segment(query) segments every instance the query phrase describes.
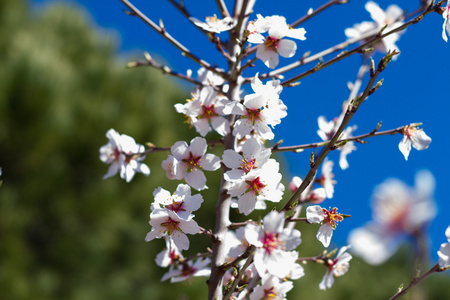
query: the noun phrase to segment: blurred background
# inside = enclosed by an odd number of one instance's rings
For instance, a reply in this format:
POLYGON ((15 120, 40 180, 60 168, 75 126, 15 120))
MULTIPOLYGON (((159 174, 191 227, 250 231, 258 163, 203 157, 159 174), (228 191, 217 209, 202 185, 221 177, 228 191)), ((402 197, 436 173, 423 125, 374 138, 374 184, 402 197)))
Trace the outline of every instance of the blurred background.
MULTIPOLYGON (((3 170, 0 192, 0 299, 206 299, 205 277, 174 285, 159 280, 165 271, 156 266, 153 259, 165 244, 160 240, 147 243, 143 239, 150 228, 148 222, 153 189, 160 186, 173 192, 178 182, 167 180, 160 164, 168 153, 155 153, 145 159, 152 172, 148 178, 138 173, 129 185, 118 176, 102 181, 107 168, 98 158, 98 149, 107 142, 105 132, 111 128, 131 136, 139 143, 151 142, 159 146, 169 146, 179 140, 190 140, 196 132, 181 125, 185 119, 173 109, 173 104, 186 101, 192 87, 165 77, 160 72, 147 68, 125 69, 126 62, 142 58, 143 51, 148 51, 158 60, 183 73, 189 67, 195 72, 197 67, 173 49, 139 20, 123 14, 120 1, 50 1, 0 0, 0 165, 3 170)), ((353 215, 339 226, 333 239, 336 247, 345 245, 348 232, 371 218, 370 199, 374 187, 388 177, 398 177, 413 186, 415 171, 426 168, 432 171, 437 181, 436 197, 439 212, 429 231, 430 264, 436 263, 436 251, 445 240, 444 232, 449 223, 447 212, 450 208, 446 191, 449 144, 445 132, 449 108, 447 91, 449 62, 449 46, 441 38, 442 17, 435 14, 407 31, 398 43, 402 55, 382 74, 386 83, 358 112, 353 124, 359 124, 357 134, 369 133, 380 120, 385 130, 415 122, 424 122, 424 129, 433 140, 428 150, 420 152, 413 149, 407 163, 397 148, 401 136, 375 138, 347 157, 351 168, 342 172, 337 166, 337 154, 331 156, 336 162, 336 192, 330 206, 338 206, 341 212, 353 215)), ((284 139, 284 146, 320 141, 316 133, 318 115, 325 115, 329 120, 338 114, 342 102, 348 95, 346 83, 355 79, 361 58, 356 56, 349 59, 349 65, 342 63, 304 80, 298 88, 283 91, 281 97, 289 108, 287 118, 276 128, 276 139, 284 139)), ((305 265, 306 276, 295 282, 296 288, 288 294, 289 299, 385 299, 393 295, 401 283, 408 284, 413 273, 414 252, 407 242, 386 264, 374 268, 354 257, 347 275, 337 279, 332 291, 319 291, 318 285, 325 271, 322 265, 305 265)), ((360 1, 333 8, 305 24, 308 40, 299 43, 298 57, 307 50, 314 52, 344 41, 343 29, 371 18, 360 1)), ((163 18, 169 31, 200 55, 211 55, 211 49, 204 37, 190 25, 193 35, 182 34, 188 24, 177 11, 164 1, 155 5, 143 0, 134 2, 154 19, 163 18)), ((437 274, 415 289, 410 299, 450 299, 449 274, 437 274)), ((263 15, 284 14, 290 23, 321 1, 288 2, 280 8, 261 0, 254 9, 263 15), (296 5, 297 10, 287 9, 290 5, 296 5)), ((308 170, 309 152, 301 154, 278 156, 285 171, 285 185, 294 174, 303 177, 308 170)), ((300 248, 301 257, 316 255, 324 249, 315 237, 318 226, 301 226, 303 242, 300 248)), ((214 221, 211 217, 217 192, 212 188, 203 192, 205 204, 195 217, 204 228, 212 228, 214 221)), ((214 2, 208 7, 198 0, 185 2, 199 20, 218 12, 214 2)), ((204 249, 209 242, 204 236, 193 236, 188 256, 204 249)), ((396 1, 400 6, 412 10, 420 1, 396 1)), ((208 176, 208 185, 213 188, 221 176, 216 172, 208 176)), ((256 70, 266 72, 263 64, 257 61, 256 70)), ((385 9, 389 1, 380 1, 380 6, 385 9)))

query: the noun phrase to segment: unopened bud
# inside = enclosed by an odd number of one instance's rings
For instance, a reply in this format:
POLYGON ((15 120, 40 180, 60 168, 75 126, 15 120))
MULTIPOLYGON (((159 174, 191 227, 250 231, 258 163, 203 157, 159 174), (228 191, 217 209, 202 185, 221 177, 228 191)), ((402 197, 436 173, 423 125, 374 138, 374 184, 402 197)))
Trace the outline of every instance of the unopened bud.
POLYGON ((377 82, 373 88, 371 88, 368 94, 368 96, 369 96, 375 92, 383 83, 384 79, 381 79, 381 80, 377 82))
POLYGON ((130 62, 126 64, 127 69, 128 68, 132 68, 137 66, 138 65, 137 62, 130 62))

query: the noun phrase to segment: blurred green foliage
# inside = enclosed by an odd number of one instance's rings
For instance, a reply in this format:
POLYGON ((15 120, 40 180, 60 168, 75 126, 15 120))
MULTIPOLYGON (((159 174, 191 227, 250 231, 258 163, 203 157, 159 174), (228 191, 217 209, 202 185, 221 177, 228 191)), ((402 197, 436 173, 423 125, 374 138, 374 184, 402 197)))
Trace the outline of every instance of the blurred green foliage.
MULTIPOLYGON (((3 169, 3 185, 0 190, 0 299, 206 299, 205 278, 174 285, 159 280, 165 271, 155 265, 154 258, 163 247, 163 241, 143 242, 149 229, 148 218, 153 189, 160 186, 172 192, 178 183, 167 180, 160 164, 168 153, 154 153, 145 159, 152 172, 149 178, 138 173, 130 184, 117 177, 101 180, 108 167, 98 160, 98 148, 108 142, 104 136, 109 127, 134 137, 138 143, 151 142, 159 146, 169 146, 178 140, 190 140, 194 133, 181 125, 184 118, 174 111, 173 105, 189 96, 156 71, 143 68, 130 70, 124 68, 126 62, 116 58, 115 37, 107 32, 99 32, 76 7, 59 4, 50 6, 41 13, 31 12, 25 0, 1 0, 0 8, 0 165, 3 169)), ((338 279, 330 292, 319 291, 318 284, 326 270, 321 265, 306 265, 307 276, 297 281, 295 291, 289 292, 289 299, 386 299, 393 295, 400 283, 408 283, 412 274, 411 257, 399 254, 386 266, 374 268, 354 259, 348 274, 338 279)), ((434 276, 425 284, 424 299, 450 299, 447 276, 434 276)), ((204 228, 213 228, 214 222, 212 215, 217 192, 213 188, 204 192, 205 204, 197 214, 197 219, 204 228)), ((322 248, 315 238, 316 226, 301 226, 303 241, 300 256, 316 255, 322 248)), ((191 238, 189 255, 205 249, 210 243, 204 235, 191 238)), ((220 180, 220 173, 209 174, 208 185, 212 187, 220 180)))

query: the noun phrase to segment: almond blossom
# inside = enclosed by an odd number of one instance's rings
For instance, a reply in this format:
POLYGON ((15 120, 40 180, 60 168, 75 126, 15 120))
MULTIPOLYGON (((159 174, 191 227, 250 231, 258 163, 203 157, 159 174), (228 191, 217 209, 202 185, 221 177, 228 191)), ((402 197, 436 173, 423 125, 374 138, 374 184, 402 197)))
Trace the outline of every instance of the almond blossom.
POLYGON ((165 209, 170 210, 176 213, 180 218, 184 219, 188 219, 193 211, 195 211, 199 209, 203 200, 202 194, 191 195, 191 189, 189 185, 183 184, 179 184, 176 190, 172 196, 169 192, 160 187, 154 190, 153 194, 154 198, 154 201, 151 206, 151 210, 153 211, 156 209, 165 209))
POLYGON ((254 93, 246 96, 245 95, 243 104, 237 102, 231 113, 242 116, 235 122, 233 133, 238 139, 244 138, 253 132, 258 135, 263 139, 270 140, 274 138, 274 135, 269 126, 269 124, 272 128, 281 122, 281 118, 288 116, 286 112, 287 108, 279 97, 282 89, 278 80, 269 81, 265 86, 258 78, 258 73, 252 80, 252 86, 254 93))
POLYGON ((285 216, 284 212, 280 213, 275 211, 270 211, 263 219, 261 226, 253 224, 247 224, 245 228, 245 236, 249 244, 256 246, 254 257, 254 265, 260 277, 264 277, 266 272, 279 278, 285 278, 290 272, 298 257, 298 253, 292 250, 296 248, 301 242, 300 233, 297 229, 292 229, 284 228, 284 222, 285 216))
POLYGON ((274 69, 279 63, 279 55, 288 58, 294 56, 297 48, 297 46, 295 42, 291 40, 283 39, 285 37, 296 38, 294 39, 305 40, 305 36, 306 32, 304 28, 293 29, 289 27, 284 17, 278 15, 263 18, 261 15, 257 15, 258 19, 247 28, 249 42, 255 44, 259 44, 256 54, 256 57, 262 60, 267 67, 274 69), (263 33, 268 32, 268 36, 264 38, 263 33))
POLYGON ((444 12, 443 12, 442 16, 444 19, 443 27, 442 32, 442 37, 446 42, 448 41, 447 34, 449 34, 450 32, 450 24, 449 20, 450 16, 450 1, 447 1, 444 12))
POLYGON ((190 145, 183 141, 176 142, 171 148, 171 155, 164 161, 162 163, 162 167, 165 169, 169 179, 179 179, 177 180, 185 179, 190 186, 197 190, 202 190, 207 188, 206 183, 206 178, 202 170, 214 171, 220 168, 220 158, 213 154, 205 154, 207 149, 207 143, 205 139, 197 136, 196 138, 192 139, 190 145))
POLYGON ((450 266, 450 226, 446 229, 445 233, 448 243, 445 243, 441 244, 440 250, 438 252, 439 259, 439 263, 440 267, 445 268, 449 268, 450 266))
POLYGON ((406 126, 403 130, 403 138, 399 144, 399 148, 401 152, 404 156, 407 161, 410 154, 411 146, 418 150, 426 150, 431 142, 431 138, 425 134, 424 130, 417 128, 417 124, 413 124, 406 126))
POLYGON ((139 172, 147 176, 151 173, 149 167, 140 162, 145 159, 145 155, 139 154, 144 152, 145 148, 143 145, 137 144, 133 138, 124 134, 120 135, 117 131, 111 129, 105 134, 109 141, 108 143, 100 148, 100 160, 107 164, 111 164, 103 179, 111 177, 120 172, 120 177, 128 182, 132 180, 136 172, 139 172))
POLYGON ((349 261, 353 258, 347 251, 351 246, 347 246, 341 248, 338 253, 334 260, 329 259, 325 260, 325 265, 328 269, 322 280, 319 285, 320 290, 326 290, 327 288, 331 288, 334 283, 334 277, 339 277, 343 275, 348 271, 349 267, 349 261))
POLYGON ((223 158, 223 162, 227 167, 231 169, 224 174, 224 178, 228 181, 239 180, 243 175, 247 174, 251 171, 262 167, 269 159, 271 154, 271 150, 263 147, 260 144, 256 139, 249 139, 243 144, 242 149, 242 155, 234 150, 229 149, 224 151, 223 158))
POLYGON ((349 242, 352 246, 353 252, 363 258, 367 263, 375 265, 381 264, 391 257, 398 248, 401 242, 407 237, 412 237, 432 220, 436 216, 437 208, 433 196, 435 183, 433 175, 427 171, 421 171, 416 174, 415 183, 415 189, 411 188, 401 181, 396 179, 389 179, 376 187, 372 200, 373 221, 369 222, 364 226, 351 231, 349 237, 349 242))
POLYGON ((182 254, 174 244, 172 239, 168 238, 168 236, 165 237, 166 245, 166 249, 163 250, 159 253, 158 254, 155 259, 156 264, 161 267, 166 267, 175 265, 179 260, 179 259, 183 258, 182 254))
POLYGON ((265 275, 261 281, 261 285, 256 286, 252 293, 250 295, 250 300, 285 300, 287 292, 289 292, 293 287, 293 283, 290 281, 282 281, 278 278, 270 275, 265 275))
MULTIPOLYGON (((353 141, 347 141, 344 145, 338 148, 340 152, 339 166, 340 166, 342 170, 348 169, 349 165, 346 156, 357 149, 353 141)), ((352 133, 358 128, 355 124, 354 126, 348 127, 345 129, 341 136, 340 140, 348 139, 352 137, 352 133)))
POLYGON ((279 165, 275 160, 271 159, 258 170, 252 170, 238 181, 231 183, 228 189, 228 194, 232 197, 238 197, 238 202, 239 212, 248 215, 256 208, 257 201, 266 200, 277 202, 281 201, 284 190, 284 185, 280 183, 282 176, 279 172, 279 165))
MULTIPOLYGON (((396 5, 390 5, 385 11, 380 8, 378 4, 372 1, 366 2, 365 8, 370 14, 374 22, 364 22, 356 25, 352 28, 347 28, 345 31, 346 36, 350 39, 362 37, 367 33, 376 30, 380 30, 386 26, 383 32, 385 33, 402 25, 403 25, 403 10, 396 5)), ((384 53, 395 50, 399 51, 399 49, 395 43, 400 38, 401 32, 395 32, 385 37, 381 41, 374 45, 377 50, 384 53)), ((392 58, 395 60, 397 55, 392 58)))
POLYGON ((180 250, 187 250, 189 247, 189 240, 185 234, 196 234, 200 233, 200 228, 197 223, 193 219, 193 215, 190 215, 188 219, 181 219, 173 210, 160 209, 156 209, 151 212, 149 223, 152 227, 151 231, 146 235, 145 241, 150 241, 156 238, 161 238, 167 236, 171 239, 176 247, 180 250))
POLYGON ((198 258, 195 262, 189 261, 179 264, 177 268, 170 269, 167 273, 163 275, 161 281, 164 281, 170 278, 171 283, 184 281, 190 279, 194 277, 206 277, 210 276, 211 272, 209 265, 212 261, 208 258, 198 258))
POLYGON ((210 17, 206 17, 205 22, 201 22, 201 21, 194 17, 190 17, 189 20, 191 21, 197 26, 207 31, 216 33, 220 33, 224 31, 227 31, 235 27, 237 23, 236 20, 230 17, 226 17, 223 19, 218 19, 216 15, 210 17))
POLYGON ((339 213, 337 213, 337 207, 328 210, 317 205, 307 207, 306 212, 307 221, 310 223, 321 223, 322 225, 319 229, 316 238, 322 243, 324 247, 328 247, 330 243, 333 232, 339 222, 345 218, 339 213))
POLYGON ((190 122, 195 128, 198 133, 203 137, 213 129, 221 135, 224 136, 229 133, 230 127, 229 121, 224 117, 223 108, 231 102, 223 96, 219 96, 212 86, 207 86, 193 94, 193 98, 189 100, 186 104, 176 104, 175 107, 177 112, 185 114, 189 118, 190 122))
POLYGON ((317 178, 316 181, 324 187, 326 193, 326 197, 329 199, 333 198, 334 190, 334 186, 337 182, 332 178, 334 178, 334 174, 332 173, 332 169, 334 165, 333 161, 326 159, 325 160, 322 165, 322 170, 321 168, 322 173, 321 177, 317 178))

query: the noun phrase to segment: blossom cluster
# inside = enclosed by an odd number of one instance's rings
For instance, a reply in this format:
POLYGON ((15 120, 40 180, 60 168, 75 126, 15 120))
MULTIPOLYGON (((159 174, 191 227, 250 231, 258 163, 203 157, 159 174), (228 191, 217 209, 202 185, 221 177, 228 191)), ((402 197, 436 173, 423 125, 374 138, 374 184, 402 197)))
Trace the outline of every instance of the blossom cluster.
MULTIPOLYGON (((288 24, 285 17, 277 15, 263 17, 258 13, 255 19, 247 21, 252 8, 242 4, 242 11, 220 19, 215 16, 206 18, 205 23, 192 16, 188 19, 213 42, 228 61, 229 70, 224 70, 195 59, 201 66, 194 79, 190 70, 187 76, 174 73, 181 78, 197 83, 188 101, 174 105, 176 112, 184 115, 189 125, 199 135, 190 141, 176 141, 171 147, 146 149, 127 135, 120 135, 112 128, 106 133, 110 143, 100 148, 100 160, 111 165, 104 179, 117 173, 129 183, 137 171, 149 176, 150 170, 142 161, 152 151, 171 151, 161 165, 168 179, 181 181, 173 194, 161 187, 154 190, 149 222, 151 229, 144 240, 165 239, 166 249, 157 255, 156 264, 170 269, 161 280, 182 281, 197 276, 209 276, 210 298, 245 299, 286 299, 286 295, 293 287, 292 281, 303 277, 305 273, 300 261, 320 262, 327 270, 318 287, 323 290, 333 287, 334 278, 346 274, 352 257, 349 249, 371 264, 383 263, 397 248, 400 237, 414 234, 428 224, 436 214, 436 207, 433 199, 434 179, 430 173, 422 172, 417 175, 415 190, 396 180, 388 180, 376 189, 373 202, 373 221, 353 231, 346 246, 334 251, 325 250, 315 257, 302 259, 297 249, 302 243, 300 230, 294 227, 301 222, 307 225, 320 224, 316 237, 323 247, 328 248, 337 225, 349 216, 338 212, 338 207, 323 207, 318 205, 334 197, 336 181, 333 169, 335 163, 325 155, 334 150, 340 151, 338 164, 343 171, 350 167, 346 157, 356 149, 355 143, 377 134, 377 129, 363 136, 354 136, 357 125, 348 126, 351 116, 368 96, 367 91, 358 96, 359 88, 354 87, 355 97, 344 101, 340 114, 329 122, 324 116, 319 116, 317 133, 322 141, 316 144, 295 146, 295 153, 311 147, 322 148, 318 158, 312 155, 310 159, 310 170, 303 180, 296 175, 288 186, 293 195, 278 209, 272 203, 283 202, 285 188, 279 162, 274 158, 273 153, 280 150, 280 143, 270 144, 275 138, 274 128, 287 116, 287 107, 281 97, 284 88, 291 85, 280 81, 282 71, 265 74, 255 72, 244 78, 243 69, 253 67, 258 59, 269 69, 275 69, 280 63, 280 57, 291 58, 297 54, 297 40, 306 41, 306 29, 297 27, 299 23, 288 24), (219 169, 223 171, 216 212, 217 221, 215 230, 202 228, 194 219, 204 200, 200 192, 208 188, 206 171, 213 172, 219 169), (206 252, 187 257, 182 254, 191 247, 188 235, 203 234, 211 238, 212 246, 206 252), (231 222, 229 212, 235 208, 238 216, 244 218, 258 210, 270 210, 257 222, 247 218, 244 222, 231 222), (224 32, 230 33, 230 41, 222 41, 218 36, 224 32), (242 66, 242 58, 253 54, 255 58, 242 66), (209 153, 211 145, 217 146, 219 153, 209 153), (304 207, 306 218, 299 218, 304 207), (219 140, 211 140, 212 135, 220 136, 219 140), (243 87, 245 83, 251 84, 247 91, 243 87)), ((379 64, 383 70, 399 49, 396 44, 404 30, 405 14, 397 5, 390 5, 385 12, 375 2, 369 1, 365 7, 373 21, 360 23, 344 31, 348 43, 367 43, 387 32, 386 36, 373 43, 368 51, 361 51, 365 63, 374 50, 387 54, 379 64)), ((431 140, 416 122, 389 132, 403 134, 398 148, 407 161, 411 147, 419 150, 427 149, 431 140)), ((447 242, 439 251, 440 265, 449 266, 449 247, 447 242)), ((365 70, 371 70, 371 80, 377 77, 373 61, 365 70)), ((448 24, 449 4, 443 15, 445 19, 443 37, 448 24)), ((369 84, 366 90, 372 93, 380 86, 369 84)), ((163 28, 159 28, 160 33, 174 43, 163 28)), ((445 234, 450 243, 449 228, 445 234)), ((190 52, 183 55, 194 57, 190 52)))

